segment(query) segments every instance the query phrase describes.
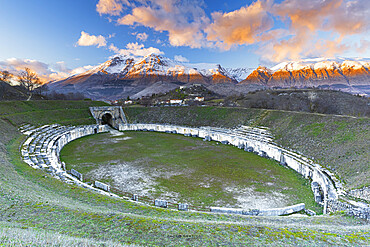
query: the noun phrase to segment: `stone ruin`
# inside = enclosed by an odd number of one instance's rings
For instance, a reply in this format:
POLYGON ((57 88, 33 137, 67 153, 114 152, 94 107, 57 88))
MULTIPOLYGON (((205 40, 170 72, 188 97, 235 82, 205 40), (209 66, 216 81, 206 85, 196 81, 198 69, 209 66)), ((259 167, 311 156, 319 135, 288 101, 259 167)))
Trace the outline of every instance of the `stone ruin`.
POLYGON ((106 125, 106 124, 112 127, 112 128, 119 129, 120 124, 121 125, 128 124, 127 119, 121 106, 104 106, 100 107, 91 107, 89 108, 92 115, 95 118, 98 125, 106 125))

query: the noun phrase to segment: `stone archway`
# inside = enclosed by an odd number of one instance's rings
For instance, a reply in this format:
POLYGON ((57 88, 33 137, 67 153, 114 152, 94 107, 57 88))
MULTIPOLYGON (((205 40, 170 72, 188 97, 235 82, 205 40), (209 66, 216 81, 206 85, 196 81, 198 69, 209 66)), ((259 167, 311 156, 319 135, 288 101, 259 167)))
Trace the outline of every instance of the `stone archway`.
POLYGON ((112 127, 112 128, 119 129, 119 127, 128 123, 125 115, 122 108, 119 106, 107 106, 103 107, 90 107, 90 111, 93 116, 96 120, 97 124, 102 125, 108 125, 112 127))
POLYGON ((113 123, 112 119, 113 119, 112 115, 109 113, 104 113, 101 118, 102 122, 103 125, 107 125, 106 124, 112 127, 113 127, 113 123))

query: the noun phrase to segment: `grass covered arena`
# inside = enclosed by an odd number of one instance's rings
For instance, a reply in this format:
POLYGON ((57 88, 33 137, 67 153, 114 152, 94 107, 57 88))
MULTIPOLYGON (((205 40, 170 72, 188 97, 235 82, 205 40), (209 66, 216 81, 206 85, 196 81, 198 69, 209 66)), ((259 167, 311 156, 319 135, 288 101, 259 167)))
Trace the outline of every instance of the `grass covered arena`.
POLYGON ((180 202, 203 207, 216 206, 246 208, 257 208, 261 209, 283 207, 304 202, 307 208, 320 212, 321 208, 315 204, 309 182, 294 171, 280 165, 275 161, 263 158, 255 154, 243 151, 229 145, 224 145, 217 142, 205 142, 198 138, 193 138, 175 134, 148 132, 133 132, 129 131, 118 135, 107 133, 85 137, 74 141, 68 144, 62 149, 61 158, 67 165, 67 169, 74 169, 82 173, 85 181, 92 182, 96 180, 110 184, 114 189, 123 192, 128 192, 151 198, 165 199, 171 202, 180 202))

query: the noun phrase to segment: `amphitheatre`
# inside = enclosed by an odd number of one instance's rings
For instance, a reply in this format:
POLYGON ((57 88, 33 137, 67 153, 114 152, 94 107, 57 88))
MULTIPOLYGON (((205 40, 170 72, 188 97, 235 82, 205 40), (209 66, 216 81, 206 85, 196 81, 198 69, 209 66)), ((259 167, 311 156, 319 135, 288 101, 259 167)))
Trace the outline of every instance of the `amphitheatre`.
POLYGON ((210 245, 251 243, 257 245, 279 244, 284 245, 368 245, 370 212, 368 155, 369 123, 368 118, 255 109, 211 107, 120 107, 92 101, 48 101, 12 102, 0 102, 0 131, 2 138, 0 142, 2 209, 1 222, 4 236, 28 235, 30 239, 20 238, 19 243, 36 242, 47 243, 48 239, 60 238, 63 245, 80 243, 96 245, 102 244, 111 245, 131 244, 140 245, 210 245))

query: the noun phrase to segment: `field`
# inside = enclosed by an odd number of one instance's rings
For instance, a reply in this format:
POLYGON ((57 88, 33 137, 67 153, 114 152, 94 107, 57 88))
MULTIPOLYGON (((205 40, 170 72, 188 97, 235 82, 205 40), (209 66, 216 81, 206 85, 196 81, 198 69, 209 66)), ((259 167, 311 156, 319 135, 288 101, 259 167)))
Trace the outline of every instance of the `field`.
POLYGON ((112 135, 108 133, 85 137, 72 142, 62 148, 61 159, 67 163, 67 169, 73 168, 83 173, 87 182, 98 180, 109 184, 120 191, 128 192, 153 198, 165 199, 169 201, 186 203, 197 206, 217 206, 247 208, 270 208, 283 207, 304 202, 311 209, 320 212, 321 208, 314 202, 309 182, 295 172, 280 165, 275 161, 263 158, 255 154, 242 151, 232 146, 220 144, 216 142, 205 142, 198 138, 192 138, 174 134, 146 132, 125 132, 124 135, 112 135))
MULTIPOLYGON (((217 246, 221 245, 254 246, 320 246, 328 245, 345 246, 365 246, 370 244, 369 222, 345 216, 341 213, 314 217, 300 216, 274 217, 248 217, 192 212, 180 212, 136 204, 131 202, 98 195, 76 186, 63 183, 40 170, 34 170, 20 160, 19 146, 25 138, 18 130, 19 124, 28 123, 37 125, 62 121, 67 124, 94 123, 87 109, 88 106, 105 105, 101 102, 0 102, 0 109, 0 241, 1 245, 10 246, 109 246, 130 245, 157 246, 217 246)), ((292 133, 291 147, 300 143, 296 133, 307 127, 307 136, 313 136, 307 140, 317 141, 321 138, 325 140, 333 137, 319 133, 316 137, 316 126, 311 126, 310 114, 299 119, 296 113, 277 112, 276 115, 270 113, 267 117, 277 116, 276 125, 281 129, 275 133, 284 133, 282 123, 294 120, 294 124, 287 125, 286 137, 277 136, 280 143, 289 138, 288 133, 292 133)), ((217 120, 234 113, 235 119, 224 119, 224 123, 235 124, 240 117, 244 122, 264 123, 263 111, 245 110, 245 115, 239 115, 222 108, 194 109, 190 112, 186 109, 181 109, 189 124, 196 124, 191 119, 204 123, 212 120, 214 115, 217 120)), ((340 118, 313 115, 313 118, 323 119, 317 123, 323 122, 327 117, 334 121, 347 122, 346 128, 334 132, 333 136, 350 132, 364 132, 368 120, 340 118)), ((155 109, 127 109, 131 121, 157 121, 154 115, 160 113, 155 109), (153 114, 151 118, 144 117, 153 114)), ((353 145, 356 152, 358 146, 367 147, 356 134, 356 138, 342 138, 344 146, 353 145)), ((159 117, 161 122, 165 121, 164 115, 179 109, 167 109, 159 117)), ((358 158, 363 160, 366 154, 359 153, 358 158)), ((338 158, 338 164, 343 164, 343 158, 338 158)), ((186 124, 181 117, 177 120, 182 124, 186 124)), ((330 143, 322 142, 330 148, 330 143)), ((363 161, 356 161, 364 166, 363 161)), ((174 117, 166 120, 173 121, 174 117)))

